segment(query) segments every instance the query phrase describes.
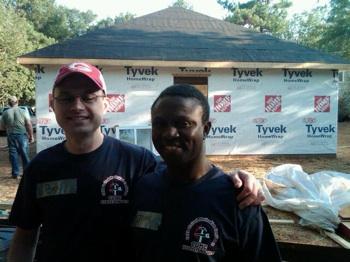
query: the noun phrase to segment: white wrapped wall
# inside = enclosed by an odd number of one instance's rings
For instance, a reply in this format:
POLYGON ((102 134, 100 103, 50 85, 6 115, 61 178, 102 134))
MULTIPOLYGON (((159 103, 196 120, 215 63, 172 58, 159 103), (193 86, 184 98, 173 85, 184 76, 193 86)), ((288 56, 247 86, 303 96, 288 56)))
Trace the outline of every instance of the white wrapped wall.
MULTIPOLYGON (((131 67, 102 67, 107 86, 110 103, 109 111, 105 116, 102 128, 106 134, 119 137, 129 133, 120 130, 134 128, 141 141, 141 134, 145 138, 149 133, 144 131, 150 128, 150 106, 159 93, 166 87, 172 84, 174 75, 179 76, 208 76, 208 97, 211 108, 211 118, 213 127, 206 142, 208 154, 228 155, 233 154, 335 154, 337 145, 337 120, 338 94, 337 75, 333 70, 293 69, 259 69, 255 68, 245 69, 204 69, 199 68, 185 72, 178 68, 144 67, 131 67)), ((38 124, 37 129, 37 150, 39 151, 63 140, 64 134, 57 124, 53 113, 49 107, 49 96, 51 92, 53 82, 58 66, 47 66, 41 65, 36 68, 37 75, 36 100, 38 124)))

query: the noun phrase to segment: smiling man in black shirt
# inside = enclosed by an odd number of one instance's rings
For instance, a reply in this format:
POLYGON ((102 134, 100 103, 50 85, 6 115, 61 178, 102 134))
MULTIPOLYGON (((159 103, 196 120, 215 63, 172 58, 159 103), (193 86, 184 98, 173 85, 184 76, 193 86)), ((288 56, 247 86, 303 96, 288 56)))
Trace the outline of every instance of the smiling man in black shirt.
POLYGON ((132 232, 135 261, 276 261, 281 261, 280 254, 267 218, 260 206, 250 206, 242 210, 238 208, 238 203, 229 199, 235 199, 239 191, 232 187, 229 177, 221 170, 210 163, 205 154, 205 139, 211 127, 209 119, 209 106, 206 98, 195 87, 188 85, 174 85, 164 90, 152 105, 151 113, 152 123, 152 137, 155 147, 167 164, 167 168, 159 171, 153 175, 142 177, 136 186, 134 200, 134 214, 132 225, 132 232))

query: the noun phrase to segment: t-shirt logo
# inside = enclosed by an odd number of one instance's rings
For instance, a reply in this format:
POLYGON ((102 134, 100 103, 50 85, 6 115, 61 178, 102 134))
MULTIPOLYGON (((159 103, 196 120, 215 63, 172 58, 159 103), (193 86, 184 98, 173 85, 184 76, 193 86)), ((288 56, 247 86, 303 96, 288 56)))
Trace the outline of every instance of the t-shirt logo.
POLYGON ((101 193, 102 197, 101 204, 126 204, 130 201, 127 199, 125 199, 128 193, 128 186, 124 178, 119 176, 109 176, 104 180, 102 185, 101 188, 101 193))
POLYGON ((199 217, 192 221, 187 227, 185 235, 185 244, 182 245, 182 249, 196 253, 199 253, 211 256, 215 254, 216 246, 219 237, 218 230, 217 226, 215 225, 214 221, 210 220, 207 218, 199 217))

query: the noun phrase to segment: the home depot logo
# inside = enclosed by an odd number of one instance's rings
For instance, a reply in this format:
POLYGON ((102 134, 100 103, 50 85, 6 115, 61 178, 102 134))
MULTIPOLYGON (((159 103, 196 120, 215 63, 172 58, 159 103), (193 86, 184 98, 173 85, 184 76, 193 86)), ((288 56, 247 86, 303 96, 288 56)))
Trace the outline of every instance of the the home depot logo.
POLYGON ((106 95, 108 96, 109 103, 108 107, 107 112, 125 112, 125 95, 123 94, 110 94, 106 95))
POLYGON ((214 95, 214 112, 231 112, 231 96, 229 95, 214 95))
POLYGON ((315 96, 314 99, 314 112, 330 112, 330 96, 315 96))
POLYGON ((282 100, 281 95, 266 95, 265 98, 265 112, 281 112, 282 104, 282 100))

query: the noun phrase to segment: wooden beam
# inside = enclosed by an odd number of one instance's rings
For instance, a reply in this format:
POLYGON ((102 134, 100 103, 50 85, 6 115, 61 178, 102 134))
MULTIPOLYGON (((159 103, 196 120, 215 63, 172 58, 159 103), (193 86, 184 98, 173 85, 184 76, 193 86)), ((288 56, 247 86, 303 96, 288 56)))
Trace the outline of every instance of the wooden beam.
POLYGON ((291 219, 269 219, 269 223, 272 224, 295 224, 295 221, 291 219))
POLYGON ((347 249, 350 249, 350 242, 349 242, 338 235, 337 234, 325 231, 323 231, 325 235, 326 235, 334 241, 343 247, 347 249))
POLYGON ((32 65, 40 64, 43 65, 58 65, 71 63, 75 61, 84 61, 95 65, 104 66, 146 66, 169 67, 194 67, 205 68, 203 67, 212 68, 245 68, 280 69, 286 68, 291 69, 312 69, 345 70, 350 70, 350 64, 337 64, 315 63, 295 63, 257 62, 246 62, 224 61, 171 61, 149 60, 127 60, 105 59, 68 58, 46 58, 24 57, 17 58, 17 63, 30 67, 32 65))

